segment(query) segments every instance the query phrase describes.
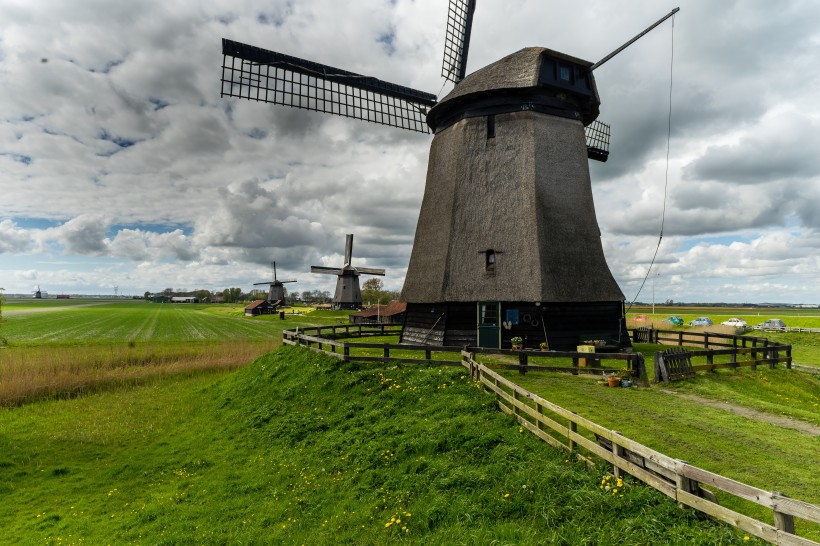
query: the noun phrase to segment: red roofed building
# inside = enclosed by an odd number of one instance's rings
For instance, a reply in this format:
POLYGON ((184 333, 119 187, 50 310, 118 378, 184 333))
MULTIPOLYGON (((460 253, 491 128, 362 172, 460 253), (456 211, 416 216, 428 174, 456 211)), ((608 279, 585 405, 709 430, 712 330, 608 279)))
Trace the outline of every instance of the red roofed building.
POLYGON ((244 314, 247 316, 253 316, 265 314, 273 314, 276 310, 276 305, 265 300, 256 300, 245 307, 244 314))
POLYGON ((403 324, 406 311, 406 302, 402 302, 394 300, 386 305, 382 305, 378 304, 361 311, 353 313, 349 316, 350 322, 356 324, 369 324, 373 323, 390 324, 403 324))

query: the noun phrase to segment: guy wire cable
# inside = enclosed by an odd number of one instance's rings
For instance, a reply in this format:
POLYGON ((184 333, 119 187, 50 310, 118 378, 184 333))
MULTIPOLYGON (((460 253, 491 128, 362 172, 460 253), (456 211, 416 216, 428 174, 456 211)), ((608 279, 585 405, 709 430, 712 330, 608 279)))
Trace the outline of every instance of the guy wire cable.
POLYGON ((627 314, 636 301, 646 283, 656 259, 663 236, 663 232, 665 221, 665 216, 667 196, 671 133, 672 105, 673 79, 674 51, 674 26, 675 16, 672 17, 671 40, 670 67, 669 102, 667 126, 667 140, 666 161, 665 178, 662 208, 662 215, 660 231, 657 245, 648 269, 646 274, 635 296, 626 309, 627 314))

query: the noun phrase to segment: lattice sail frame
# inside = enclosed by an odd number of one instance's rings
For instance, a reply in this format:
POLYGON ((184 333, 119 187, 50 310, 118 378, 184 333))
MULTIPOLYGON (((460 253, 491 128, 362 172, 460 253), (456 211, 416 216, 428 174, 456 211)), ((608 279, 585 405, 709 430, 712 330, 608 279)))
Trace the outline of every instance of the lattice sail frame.
POLYGON ((223 38, 223 58, 221 86, 221 96, 236 97, 343 116, 424 133, 431 132, 425 121, 428 109, 437 103, 435 95, 317 63, 229 40, 223 38))
POLYGON ((606 162, 609 154, 610 130, 610 126, 598 120, 596 120, 585 128, 585 133, 587 149, 587 155, 589 159, 606 162))
POLYGON ((466 65, 470 39, 473 14, 475 10, 476 0, 450 0, 448 12, 443 60, 441 76, 450 81, 457 83, 466 76, 466 65))

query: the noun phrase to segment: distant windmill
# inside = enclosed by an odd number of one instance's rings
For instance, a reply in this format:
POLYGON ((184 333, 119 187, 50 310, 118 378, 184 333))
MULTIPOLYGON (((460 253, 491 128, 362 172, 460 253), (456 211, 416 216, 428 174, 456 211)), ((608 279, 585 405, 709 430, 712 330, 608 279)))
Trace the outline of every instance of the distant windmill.
POLYGON ((269 289, 267 301, 274 304, 285 305, 285 289, 283 285, 285 283, 293 283, 298 281, 294 279, 280 281, 277 277, 276 262, 271 262, 273 279, 272 281, 254 283, 254 286, 263 285, 269 285, 269 289))
MULTIPOLYGON (((595 214, 587 159, 608 160, 609 126, 597 121, 600 102, 592 71, 676 12, 677 9, 596 64, 541 47, 524 48, 465 77, 475 0, 450 0, 442 75, 456 84, 453 90, 439 102, 435 95, 295 57, 224 39, 221 95, 329 113, 435 135, 431 145, 426 186, 402 297, 408 303, 402 342, 455 345, 509 346, 512 337, 523 337, 530 347, 546 340, 555 349, 572 349, 586 339, 600 339, 621 348, 630 346, 624 318, 624 297, 606 264, 595 214)), ((343 277, 340 273, 337 300, 341 294, 343 277)))
POLYGON ((311 273, 333 274, 338 276, 337 284, 333 302, 335 309, 359 309, 362 305, 362 299, 359 281, 360 274, 385 276, 385 269, 380 269, 355 267, 351 266, 353 242, 353 234, 346 234, 344 264, 341 268, 320 266, 311 266, 311 273))
POLYGON ((39 285, 38 285, 36 290, 34 293, 34 298, 37 299, 42 299, 42 293, 39 285))

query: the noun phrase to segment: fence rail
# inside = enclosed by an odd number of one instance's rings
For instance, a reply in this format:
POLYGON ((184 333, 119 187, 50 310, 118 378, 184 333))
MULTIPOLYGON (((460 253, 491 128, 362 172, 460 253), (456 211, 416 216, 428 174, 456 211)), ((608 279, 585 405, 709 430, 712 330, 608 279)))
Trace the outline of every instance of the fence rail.
POLYGON ((475 360, 475 353, 465 350, 462 354, 462 364, 470 370, 471 378, 481 382, 484 387, 495 394, 501 410, 516 416, 519 423, 541 439, 554 446, 574 453, 584 459, 588 458, 578 450, 579 446, 613 465, 613 473, 620 478, 621 472, 626 472, 684 505, 693 508, 774 544, 783 545, 816 545, 820 544, 795 534, 795 518, 820 524, 820 506, 789 498, 781 493, 762 490, 688 464, 684 461, 672 458, 625 437, 618 432, 601 426, 522 388, 475 360), (704 485, 751 502, 772 510, 774 524, 769 524, 718 504, 712 491, 704 489, 704 485))
POLYGON ((431 363, 447 365, 461 365, 460 353, 465 350, 485 355, 497 355, 517 358, 517 364, 503 363, 497 365, 502 368, 516 370, 522 375, 530 371, 548 371, 575 374, 599 374, 612 373, 618 370, 602 367, 602 361, 622 361, 626 367, 618 373, 631 376, 639 385, 648 386, 648 378, 643 354, 637 353, 585 353, 565 351, 510 350, 475 347, 443 346, 385 343, 370 343, 339 341, 322 336, 329 334, 334 336, 342 335, 346 337, 382 335, 401 333, 401 325, 384 325, 352 324, 304 328, 300 330, 283 330, 283 344, 298 345, 345 361, 352 360, 365 362, 382 361, 395 361, 407 363, 431 363), (532 363, 532 359, 541 360, 566 359, 571 361, 571 366, 550 366, 532 363), (382 349, 382 356, 353 354, 351 350, 358 351, 363 349, 382 349), (434 359, 432 353, 451 353, 455 359, 434 359), (418 355, 410 357, 396 355, 398 351, 418 355))

